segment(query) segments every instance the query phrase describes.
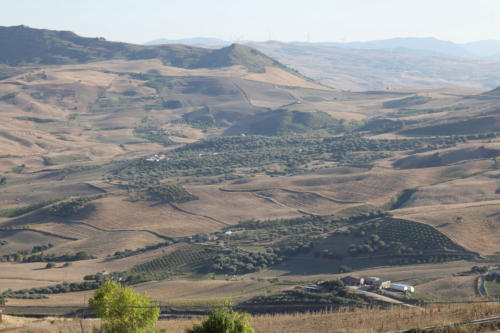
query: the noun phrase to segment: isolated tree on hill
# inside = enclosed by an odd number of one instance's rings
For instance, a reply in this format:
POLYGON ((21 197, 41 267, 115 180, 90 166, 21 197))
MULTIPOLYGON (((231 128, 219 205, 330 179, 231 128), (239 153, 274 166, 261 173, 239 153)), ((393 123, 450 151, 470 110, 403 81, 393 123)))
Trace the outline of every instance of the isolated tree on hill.
POLYGON ((93 297, 89 301, 89 305, 91 309, 96 315, 104 320, 102 331, 109 333, 134 333, 155 332, 155 326, 160 313, 160 308, 145 294, 136 293, 131 287, 122 287, 119 283, 108 280, 95 292, 93 297))

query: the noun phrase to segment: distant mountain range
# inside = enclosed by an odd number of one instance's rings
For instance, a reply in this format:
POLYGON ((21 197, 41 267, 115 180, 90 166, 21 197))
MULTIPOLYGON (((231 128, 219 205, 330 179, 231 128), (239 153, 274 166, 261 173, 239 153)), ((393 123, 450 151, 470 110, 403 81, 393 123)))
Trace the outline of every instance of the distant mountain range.
POLYGON ((197 38, 177 39, 171 40, 173 39, 159 39, 147 42, 143 45, 151 45, 172 44, 179 44, 195 46, 212 47, 216 48, 231 45, 231 42, 220 39, 214 38, 210 38, 201 37, 197 38))
POLYGON ((267 67, 277 67, 294 74, 301 73, 325 85, 344 90, 367 90, 460 87, 484 90, 492 89, 500 85, 500 54, 495 56, 500 42, 486 41, 460 45, 431 38, 405 38, 359 43, 302 43, 254 42, 244 41, 245 45, 235 44, 212 38, 196 38, 185 40, 159 40, 146 45, 140 45, 107 41, 102 38, 84 38, 72 32, 35 29, 24 26, 0 27, 0 78, 8 77, 18 72, 17 66, 28 66, 74 64, 117 59, 131 60, 160 59, 164 65, 190 69, 203 68, 218 68, 240 65, 252 72, 264 73, 267 67))
MULTIPOLYGON (((303 43, 300 44, 309 44, 312 46, 332 46, 349 49, 386 50, 401 52, 409 52, 413 53, 418 51, 419 53, 440 56, 466 58, 476 58, 496 60, 500 60, 500 41, 494 40, 487 40, 460 44, 449 41, 440 40, 432 37, 426 38, 411 38, 395 38, 382 40, 361 42, 345 42, 347 43, 333 42, 303 43)), ((145 43, 145 45, 174 44, 220 47, 226 46, 231 44, 230 42, 215 38, 211 38, 197 37, 199 38, 179 39, 175 40, 165 39, 159 39, 145 43)), ((246 41, 240 43, 247 44, 251 44, 256 42, 246 41)))
POLYGON ((442 55, 421 50, 383 49, 359 49, 338 47, 330 44, 296 43, 263 42, 247 44, 284 64, 323 84, 340 89, 360 91, 367 90, 396 89, 424 89, 444 87, 459 87, 483 90, 492 89, 500 85, 500 61, 475 59, 442 55))
POLYGON ((423 53, 428 53, 434 55, 441 56, 467 58, 498 58, 500 55, 500 41, 481 41, 462 44, 458 44, 450 41, 444 41, 432 37, 428 38, 396 38, 383 40, 362 42, 340 43, 317 43, 319 44, 339 47, 351 49, 387 50, 405 52, 412 52, 419 51, 423 53))
MULTIPOLYGON (((475 89, 492 89, 500 85, 500 41, 481 41, 461 44, 430 38, 394 38, 377 41, 342 43, 327 42, 319 43, 269 41, 265 42, 255 42, 247 41, 241 42, 258 50, 282 63, 323 84, 339 89, 360 91, 365 90, 459 87, 475 89)), ((200 47, 217 48, 226 46, 230 43, 219 39, 205 38, 194 38, 183 40, 159 40, 148 43, 153 45, 157 43, 195 45, 200 47)))

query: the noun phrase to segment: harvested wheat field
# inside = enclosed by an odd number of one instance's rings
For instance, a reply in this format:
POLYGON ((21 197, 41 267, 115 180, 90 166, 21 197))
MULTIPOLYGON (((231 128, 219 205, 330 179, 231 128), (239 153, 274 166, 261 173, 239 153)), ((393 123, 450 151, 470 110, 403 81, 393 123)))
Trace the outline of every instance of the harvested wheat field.
MULTIPOLYGON (((281 332, 297 333, 302 332, 320 333, 341 332, 385 332, 406 329, 466 322, 479 319, 494 317, 500 315, 500 303, 478 303, 472 304, 432 305, 423 308, 415 307, 416 308, 395 307, 387 309, 370 308, 366 309, 353 309, 343 308, 337 311, 327 311, 315 313, 300 313, 251 316, 250 321, 256 333, 281 332)), ((42 333, 69 332, 91 332, 92 328, 100 326, 100 319, 72 319, 50 318, 38 320, 5 316, 4 323, 0 324, 0 329, 12 328, 8 332, 38 332, 42 333)), ((181 333, 194 324, 200 322, 202 318, 193 318, 160 320, 156 327, 167 329, 169 333, 181 333)), ((467 329, 462 332, 469 332, 467 329)))

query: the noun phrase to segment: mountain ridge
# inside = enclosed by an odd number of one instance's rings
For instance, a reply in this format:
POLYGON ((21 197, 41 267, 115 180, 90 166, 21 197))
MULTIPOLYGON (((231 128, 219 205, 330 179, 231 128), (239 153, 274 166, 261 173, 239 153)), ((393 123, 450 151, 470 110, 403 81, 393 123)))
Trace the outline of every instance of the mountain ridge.
MULTIPOLYGON (((402 52, 416 52, 439 56, 454 57, 472 59, 498 59, 500 52, 500 41, 496 40, 482 40, 464 43, 457 43, 432 37, 398 37, 386 39, 364 41, 342 42, 303 42, 293 41, 280 43, 300 43, 314 45, 333 46, 348 49, 385 50, 390 50, 402 52)), ((144 45, 179 44, 198 46, 222 47, 230 45, 231 42, 216 38, 198 37, 193 38, 177 39, 173 40, 164 38, 154 40, 144 43, 144 45)), ((255 41, 242 41, 241 44, 263 43, 255 41)))
POLYGON ((0 27, 0 64, 11 66, 36 65, 53 65, 76 64, 98 61, 117 59, 138 60, 160 58, 165 65, 190 69, 203 68, 216 68, 240 65, 248 68, 250 72, 265 72, 265 66, 275 66, 285 69, 286 67, 262 53, 247 46, 236 44, 216 50, 184 45, 160 45, 148 46, 131 44, 120 42, 111 42, 99 37, 82 37, 70 31, 59 31, 43 29, 36 29, 25 26, 15 26, 11 27, 0 27))

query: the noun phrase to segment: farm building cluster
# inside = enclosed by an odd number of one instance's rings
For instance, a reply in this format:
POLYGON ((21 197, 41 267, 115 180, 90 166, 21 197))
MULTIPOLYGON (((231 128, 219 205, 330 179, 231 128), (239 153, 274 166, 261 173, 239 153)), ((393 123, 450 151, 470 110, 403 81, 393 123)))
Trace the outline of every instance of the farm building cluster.
POLYGON ((144 160, 148 162, 159 162, 163 160, 174 160, 178 158, 174 156, 169 156, 162 154, 155 154, 153 155, 147 156, 144 160))
POLYGON ((195 243, 212 241, 217 240, 217 237, 215 235, 207 233, 202 233, 192 236, 188 237, 188 239, 191 243, 195 243))
POLYGON ((386 289, 401 292, 407 293, 411 293, 415 292, 415 288, 413 286, 404 284, 397 283, 393 283, 389 280, 382 279, 377 277, 368 277, 364 278, 359 276, 354 275, 351 275, 341 278, 342 282, 346 285, 351 286, 364 286, 371 287, 371 289, 380 290, 386 289))

